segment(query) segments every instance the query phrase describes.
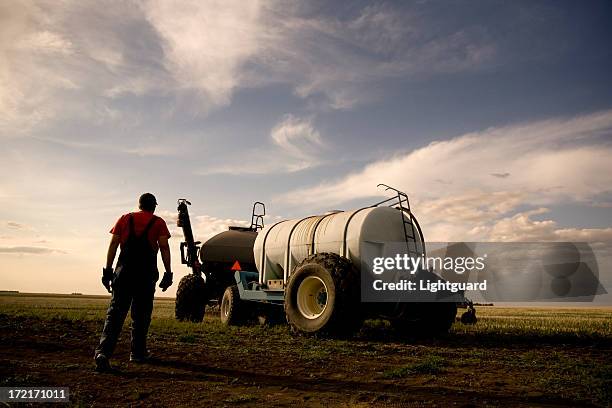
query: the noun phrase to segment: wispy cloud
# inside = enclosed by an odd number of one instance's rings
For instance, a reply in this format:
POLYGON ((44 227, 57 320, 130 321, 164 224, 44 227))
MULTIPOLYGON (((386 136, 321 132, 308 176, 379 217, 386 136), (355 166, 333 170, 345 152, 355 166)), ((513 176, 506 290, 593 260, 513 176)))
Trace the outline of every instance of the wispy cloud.
POLYGON ((487 65, 495 55, 495 47, 480 30, 470 27, 455 29, 446 29, 447 25, 433 21, 423 13, 408 9, 379 4, 367 6, 348 18, 313 17, 307 14, 285 15, 281 23, 280 42, 271 52, 271 61, 280 61, 273 70, 291 79, 295 86, 295 93, 304 98, 324 96, 325 105, 335 109, 349 109, 358 104, 379 98, 375 85, 384 79, 401 77, 415 79, 419 77, 473 70, 487 65), (431 30, 432 26, 443 27, 435 33, 431 30))
POLYGON ((483 33, 470 27, 431 32, 430 21, 419 13, 389 5, 368 6, 342 19, 318 14, 309 7, 289 1, 265 0, 247 3, 235 0, 186 1, 178 8, 173 2, 152 0, 137 4, 123 3, 107 7, 92 3, 58 3, 39 0, 29 3, 3 3, 0 12, 0 133, 13 136, 64 118, 81 118, 94 123, 124 123, 137 114, 123 114, 109 107, 119 99, 135 95, 170 96, 176 101, 186 98, 191 113, 205 113, 214 108, 228 105, 237 89, 258 87, 273 83, 288 83, 299 98, 314 99, 316 106, 346 109, 376 96, 376 83, 387 78, 470 70, 486 64, 495 51, 483 33))
POLYGON ((11 221, 7 221, 6 224, 7 227, 21 230, 24 229, 28 229, 28 227, 24 224, 16 222, 11 221))
POLYGON ((0 96, 0 136, 16 136, 65 118, 88 120, 92 122, 113 121, 117 118, 109 113, 107 92, 112 89, 128 89, 139 83, 143 91, 166 89, 170 78, 155 59, 155 46, 156 36, 144 21, 143 13, 139 7, 129 3, 116 4, 111 7, 93 7, 93 3, 59 3, 40 0, 31 2, 7 3, 0 4, 0 96))
MULTIPOLYGON (((35 137, 31 138, 44 142, 82 151, 105 152, 115 154, 131 155, 140 157, 171 156, 185 155, 189 153, 195 143, 194 138, 185 135, 179 143, 172 139, 159 136, 155 137, 149 135, 138 140, 126 140, 116 136, 109 136, 106 141, 74 140, 69 140, 53 137, 35 137)), ((197 143, 201 146, 203 142, 197 143)))
POLYGON ((311 120, 297 118, 292 115, 286 115, 282 121, 273 128, 270 135, 274 143, 282 150, 293 158, 301 158, 306 161, 312 161, 312 154, 317 153, 323 144, 319 131, 314 128, 311 120))
POLYGON ((60 254, 64 254, 68 253, 62 250, 50 248, 43 247, 25 246, 19 246, 15 247, 0 247, 0 253, 11 254, 31 254, 38 255, 58 253, 60 254))
POLYGON ((294 172, 314 167, 320 165, 323 161, 324 152, 327 148, 318 130, 314 127, 312 119, 308 118, 298 118, 292 115, 287 115, 271 130, 270 137, 275 147, 272 151, 273 157, 268 158, 273 162, 278 163, 279 167, 288 172, 294 172))
POLYGON ((253 149, 244 153, 245 157, 252 157, 254 160, 242 162, 238 165, 232 164, 212 165, 197 172, 201 175, 226 174, 238 175, 243 174, 266 174, 279 171, 291 173, 318 166, 324 162, 324 153, 327 148, 319 131, 315 128, 312 118, 301 118, 291 115, 286 115, 271 129, 268 144, 259 148, 253 149))

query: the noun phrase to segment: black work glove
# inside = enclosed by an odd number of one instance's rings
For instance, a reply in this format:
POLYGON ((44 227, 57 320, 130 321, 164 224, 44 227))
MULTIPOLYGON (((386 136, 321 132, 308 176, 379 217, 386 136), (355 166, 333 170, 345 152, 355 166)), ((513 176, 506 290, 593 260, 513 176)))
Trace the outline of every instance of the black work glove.
POLYGON ((159 286, 164 292, 172 285, 172 280, 173 276, 172 272, 165 272, 159 286))
POLYGON ((109 293, 113 292, 112 291, 111 285, 113 278, 113 269, 112 267, 110 268, 103 268, 103 272, 102 279, 101 278, 102 283, 109 293))

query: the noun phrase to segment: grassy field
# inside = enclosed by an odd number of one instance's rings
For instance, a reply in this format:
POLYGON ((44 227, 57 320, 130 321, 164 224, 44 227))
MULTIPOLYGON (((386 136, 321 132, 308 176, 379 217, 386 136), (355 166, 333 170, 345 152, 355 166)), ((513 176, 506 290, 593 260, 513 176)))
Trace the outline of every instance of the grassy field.
MULTIPOLYGON (((612 340, 612 307, 604 308, 560 308, 538 307, 531 308, 521 307, 487 307, 478 307, 478 325, 454 325, 451 332, 458 341, 477 337, 481 340, 508 341, 539 339, 562 341, 566 339, 574 341, 612 340)), ((95 320, 101 322, 104 317, 108 303, 108 297, 68 295, 59 296, 18 294, 0 295, 0 313, 16 316, 27 316, 48 319, 56 318, 77 321, 95 320)), ((174 299, 156 299, 155 304, 152 327, 161 333, 190 333, 195 334, 212 330, 225 332, 232 329, 221 326, 217 320, 207 315, 207 325, 177 322, 174 318, 174 299)), ((381 321, 368 321, 360 335, 374 335, 386 324, 381 321)), ((274 331, 284 332, 286 327, 273 327, 274 331)))
MULTIPOLYGON (((447 401, 466 402, 461 398, 499 405, 559 405, 563 406, 584 405, 609 406, 612 402, 612 308, 519 308, 479 307, 477 325, 467 326, 456 323, 448 336, 440 339, 405 338, 397 336, 383 321, 368 321, 357 335, 350 339, 326 339, 294 336, 285 325, 271 327, 255 325, 229 328, 221 325, 217 317, 208 312, 204 324, 182 323, 173 319, 174 301, 157 299, 150 334, 152 350, 165 350, 169 359, 177 362, 173 370, 216 370, 222 378, 229 369, 238 383, 251 376, 266 381, 278 374, 316 383, 330 381, 330 386, 316 395, 326 395, 324 402, 333 405, 357 405, 374 401, 404 401, 407 392, 428 406, 426 396, 441 393, 447 401), (355 396, 350 387, 356 384, 363 389, 363 397, 355 396), (264 359, 266 364, 258 363, 257 356, 264 359)), ((0 294, 0 315, 4 330, 11 329, 17 333, 11 338, 15 345, 24 347, 23 358, 27 358, 28 336, 53 344, 45 334, 51 328, 52 335, 65 340, 81 327, 85 331, 82 355, 70 356, 83 364, 89 359, 102 323, 108 299, 82 296, 53 297, 0 294)), ((261 398, 260 388, 244 387, 213 388, 209 403, 224 402, 230 404, 271 403, 261 398)), ((284 385, 283 398, 273 400, 282 405, 294 404, 294 396, 313 402, 307 391, 292 382, 279 379, 284 385)), ((10 357, 9 342, 2 345, 2 361, 12 373, 3 384, 19 379, 19 358, 10 357)), ((119 358, 118 367, 129 372, 130 366, 119 358)), ((128 330, 124 330, 121 348, 125 352, 128 330)), ((81 385, 83 400, 88 403, 86 386, 81 385)), ((196 386, 210 385, 207 379, 196 386)), ((169 368, 160 363, 160 371, 169 368)), ((44 369, 38 377, 44 379, 44 369)))

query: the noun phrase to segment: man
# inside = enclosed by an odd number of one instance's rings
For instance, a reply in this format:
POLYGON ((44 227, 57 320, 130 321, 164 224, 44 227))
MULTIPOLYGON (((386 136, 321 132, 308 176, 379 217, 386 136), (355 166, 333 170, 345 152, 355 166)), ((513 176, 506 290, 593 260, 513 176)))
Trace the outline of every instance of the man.
POLYGON ((131 306, 131 348, 130 361, 138 363, 145 362, 150 356, 146 346, 146 340, 151 318, 155 285, 159 277, 157 266, 157 251, 160 250, 165 272, 159 286, 164 292, 172 283, 172 275, 170 263, 170 250, 168 244, 170 234, 164 220, 154 215, 157 202, 153 194, 145 193, 139 199, 140 211, 123 215, 111 230, 112 236, 108 250, 106 266, 103 270, 102 283, 112 295, 99 345, 95 350, 96 371, 107 371, 111 369, 109 361, 112 355, 128 311, 131 306), (114 273, 112 267, 118 246, 121 245, 121 250, 114 273))

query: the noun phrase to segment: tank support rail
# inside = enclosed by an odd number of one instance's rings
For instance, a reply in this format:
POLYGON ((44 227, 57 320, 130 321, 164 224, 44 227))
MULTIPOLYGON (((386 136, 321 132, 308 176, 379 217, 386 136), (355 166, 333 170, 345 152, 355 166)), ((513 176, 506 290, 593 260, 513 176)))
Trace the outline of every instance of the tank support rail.
POLYGON ((476 310, 472 301, 468 299, 466 299, 466 301, 464 305, 460 305, 460 307, 464 307, 468 310, 462 314, 460 319, 461 323, 466 325, 475 324, 477 323, 476 310))
POLYGON ((273 291, 263 290, 258 282, 259 275, 257 272, 241 271, 236 271, 234 276, 236 281, 241 301, 242 300, 269 303, 284 304, 284 291, 273 291))

